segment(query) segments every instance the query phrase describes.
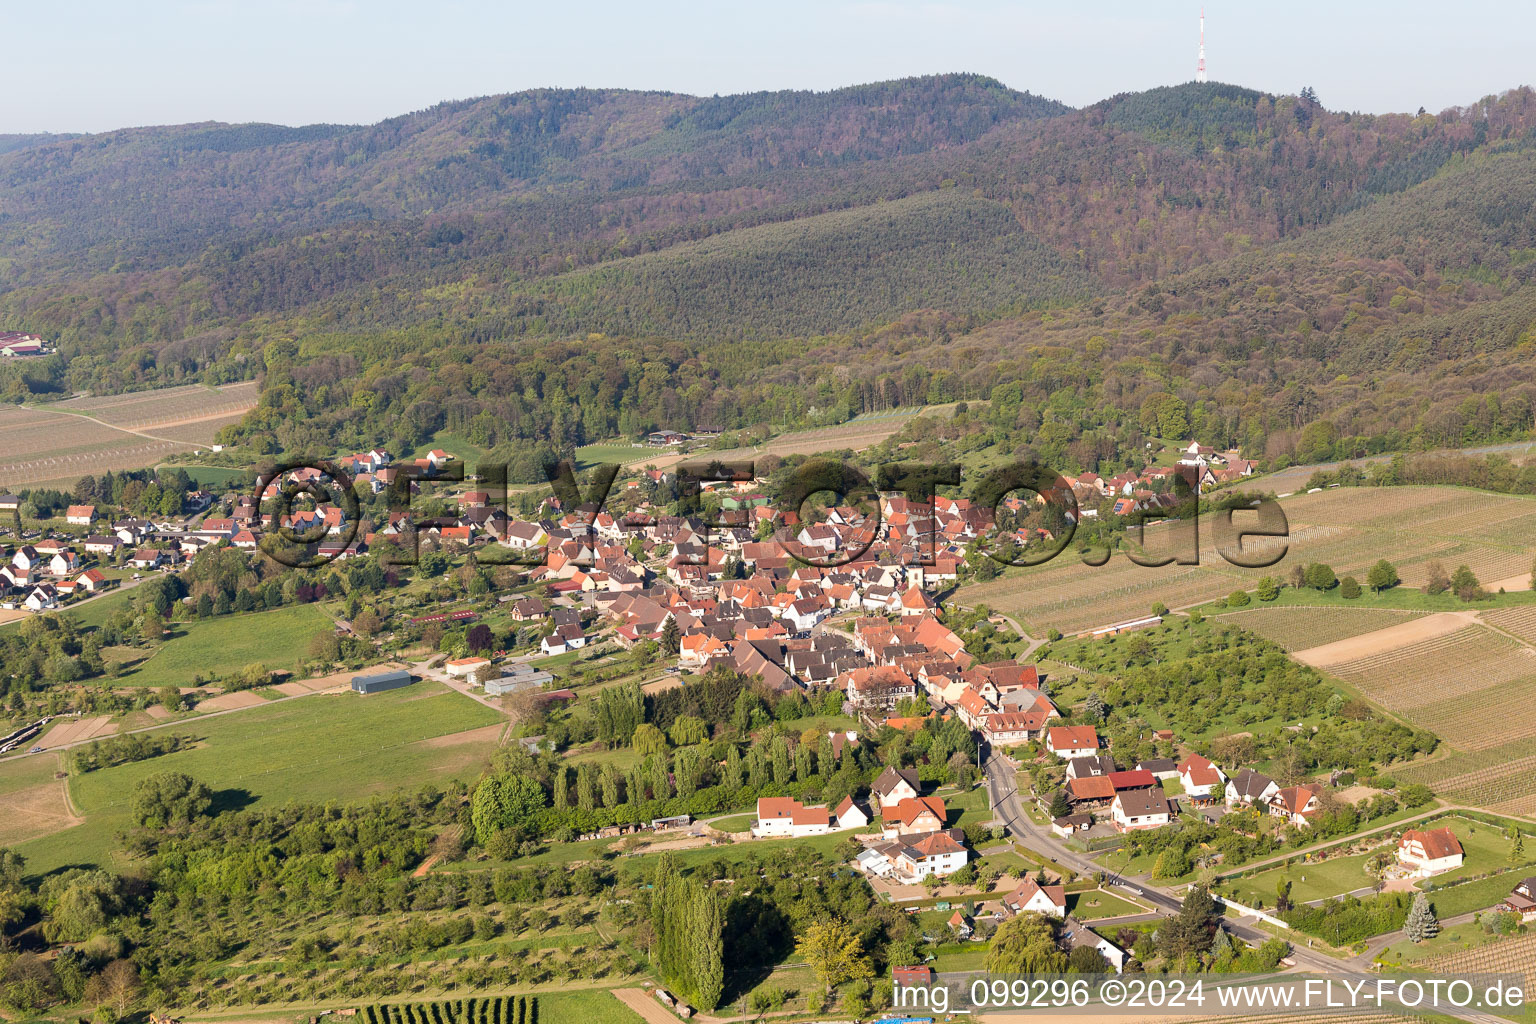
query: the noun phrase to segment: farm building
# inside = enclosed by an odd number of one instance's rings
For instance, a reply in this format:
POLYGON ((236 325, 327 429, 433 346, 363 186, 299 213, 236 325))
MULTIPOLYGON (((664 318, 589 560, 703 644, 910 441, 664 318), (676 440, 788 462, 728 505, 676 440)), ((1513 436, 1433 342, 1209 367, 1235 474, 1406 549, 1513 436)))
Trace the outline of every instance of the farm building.
POLYGON ((504 667, 500 677, 486 680, 483 687, 488 695, 498 696, 538 687, 553 680, 553 675, 546 671, 533 668, 523 663, 515 663, 504 667))
POLYGON ((354 692, 365 695, 403 687, 411 684, 412 679, 408 671, 401 669, 394 669, 363 675, 354 676, 351 682, 351 687, 354 692))

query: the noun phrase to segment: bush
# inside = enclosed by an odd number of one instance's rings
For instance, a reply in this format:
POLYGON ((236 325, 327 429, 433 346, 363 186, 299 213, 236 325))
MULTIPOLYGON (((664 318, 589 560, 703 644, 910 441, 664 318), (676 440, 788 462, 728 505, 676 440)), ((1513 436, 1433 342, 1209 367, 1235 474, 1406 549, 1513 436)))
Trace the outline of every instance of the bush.
POLYGON ((1250 596, 1246 591, 1240 590, 1236 590, 1226 598, 1226 602, 1229 607, 1238 608, 1246 606, 1250 603, 1250 596))
POLYGON ((1341 583, 1341 595, 1344 599, 1351 600, 1357 599, 1362 595, 1362 590, 1357 580, 1352 576, 1346 576, 1341 583))

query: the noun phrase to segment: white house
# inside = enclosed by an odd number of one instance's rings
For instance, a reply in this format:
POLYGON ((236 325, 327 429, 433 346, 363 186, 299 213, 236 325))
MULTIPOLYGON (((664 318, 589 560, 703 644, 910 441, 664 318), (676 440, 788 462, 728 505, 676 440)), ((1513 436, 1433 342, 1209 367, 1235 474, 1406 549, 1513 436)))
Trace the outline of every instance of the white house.
POLYGON ((1096 731, 1092 726, 1057 726, 1046 731, 1046 746, 1049 751, 1065 759, 1096 756, 1099 749, 1099 743, 1096 731))
POLYGON ((1114 827, 1121 831, 1141 830, 1159 827, 1169 823, 1171 815, 1169 802, 1160 789, 1134 789, 1120 791, 1115 795, 1111 808, 1111 820, 1114 827))
POLYGON ((1004 905, 1015 914, 1026 912, 1033 912, 1062 919, 1066 918, 1067 908, 1063 885, 1039 885, 1031 878, 1026 877, 1012 892, 1003 898, 1004 905))
POLYGON ((1396 852, 1397 861, 1412 869, 1415 877, 1428 877, 1461 867, 1463 863, 1463 849, 1458 839, 1449 827, 1427 830, 1406 830, 1401 837, 1396 852))
POLYGON ((910 770, 900 770, 887 767, 877 778, 871 787, 871 793, 880 809, 894 807, 902 801, 908 799, 915 799, 919 793, 919 782, 917 772, 910 770))
POLYGON ((1224 794, 1227 806, 1254 806, 1267 804, 1279 791, 1280 787, 1275 781, 1250 769, 1244 769, 1227 781, 1224 794))
POLYGON ((825 807, 807 808, 795 799, 784 797, 758 798, 757 807, 757 820, 751 831, 755 837, 799 837, 823 834, 833 831, 830 815, 825 807))
POLYGON ((891 844, 877 844, 862 851, 854 860, 855 866, 869 876, 884 877, 888 875, 894 870, 894 866, 889 855, 883 848, 891 844))
POLYGON ((96 508, 92 505, 72 505, 66 509, 66 522, 71 525, 89 526, 96 520, 96 508))
POLYGON ((919 836, 909 836, 900 841, 887 845, 896 847, 892 859, 895 876, 906 882, 917 882, 931 875, 943 877, 960 870, 967 863, 968 851, 946 832, 937 831, 919 836))
POLYGON ((1069 951, 1082 946, 1087 946, 1098 950, 1114 973, 1122 973, 1125 961, 1125 952, 1100 936, 1081 922, 1073 918, 1067 918, 1062 929, 1061 938, 1062 943, 1069 951))
POLYGON ((846 796, 833 812, 839 830, 864 828, 870 823, 870 817, 859 805, 854 802, 851 796, 846 796))
POLYGON ((1185 794, 1195 802, 1203 802, 1215 800, 1224 790, 1226 775, 1214 764, 1199 754, 1192 754, 1178 766, 1178 776, 1185 794))
POLYGON ((65 576, 78 571, 80 567, 80 561, 75 552, 66 549, 52 557, 49 562, 49 571, 55 576, 65 576))
POLYGON ((58 595, 56 590, 52 585, 45 584, 36 587, 30 592, 24 602, 25 606, 30 610, 37 612, 58 608, 58 595))

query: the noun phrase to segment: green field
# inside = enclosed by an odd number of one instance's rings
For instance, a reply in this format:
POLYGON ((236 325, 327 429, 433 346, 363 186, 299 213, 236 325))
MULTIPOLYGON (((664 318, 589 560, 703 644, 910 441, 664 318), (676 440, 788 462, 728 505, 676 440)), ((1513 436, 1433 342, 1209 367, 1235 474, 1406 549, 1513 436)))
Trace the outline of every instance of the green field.
MULTIPOLYGON (((1386 846, 1361 854, 1312 863, 1301 863, 1274 868, 1222 884, 1223 891, 1230 885, 1240 901, 1262 900, 1267 907, 1274 904, 1279 882, 1289 880, 1292 884, 1291 899, 1299 903, 1338 896, 1372 885, 1373 878, 1364 869, 1371 856, 1386 846)), ((1462 868, 1433 877, 1432 883, 1439 885, 1508 868, 1510 842, 1493 826, 1452 817, 1414 825, 1418 828, 1435 828, 1449 826, 1463 845, 1465 856, 1462 868)), ((1467 894, 1449 890, 1444 894, 1458 906, 1467 894)), ((1431 899, 1438 902, 1440 894, 1431 893, 1431 899)))
POLYGON ((680 448, 662 448, 647 446, 638 447, 628 444, 612 443, 614 444, 592 444, 577 448, 574 453, 574 459, 577 469, 586 469, 601 463, 618 463, 624 465, 635 463, 644 463, 663 456, 676 455, 680 448))
POLYGON ((200 487, 212 491, 223 491, 240 482, 246 475, 248 470, 240 468, 210 466, 187 464, 164 464, 160 469, 173 471, 179 469, 184 470, 200 487))
POLYGON ((422 682, 403 689, 362 697, 348 693, 310 696, 178 726, 203 741, 192 749, 71 778, 71 794, 87 823, 19 846, 31 872, 45 872, 67 864, 102 864, 111 860, 115 832, 128 826, 131 795, 137 781, 164 769, 184 772, 208 784, 224 807, 238 806, 255 801, 349 801, 455 777, 467 779, 478 773, 495 740, 488 738, 448 745, 422 742, 504 721, 499 713, 438 683, 422 682))
POLYGON ((271 669, 294 669, 302 661, 311 638, 332 626, 330 617, 316 605, 296 605, 253 614, 241 614, 173 625, 173 637, 160 645, 146 660, 126 670, 117 682, 131 686, 190 685, 194 675, 222 676, 257 662, 271 669))

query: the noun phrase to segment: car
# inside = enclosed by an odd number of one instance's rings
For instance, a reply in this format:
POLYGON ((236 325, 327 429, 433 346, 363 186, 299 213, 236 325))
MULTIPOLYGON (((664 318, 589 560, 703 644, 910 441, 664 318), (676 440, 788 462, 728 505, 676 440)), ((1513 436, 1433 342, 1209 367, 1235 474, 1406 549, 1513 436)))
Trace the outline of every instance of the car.
POLYGON ((43 752, 45 748, 40 745, 34 745, 29 751, 29 753, 34 753, 43 752))
POLYGON ((139 573, 134 573, 131 578, 132 580, 137 581, 142 579, 142 575, 139 573))

